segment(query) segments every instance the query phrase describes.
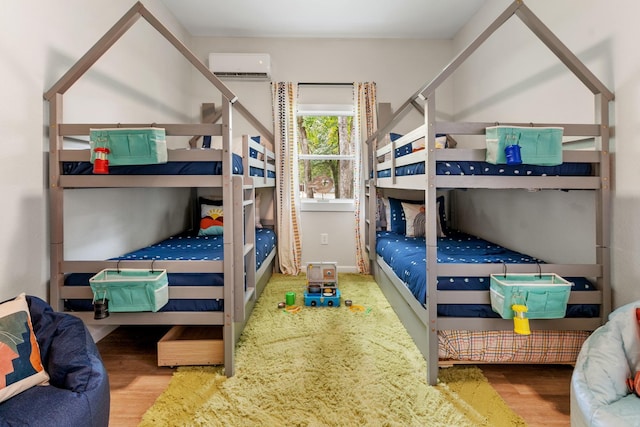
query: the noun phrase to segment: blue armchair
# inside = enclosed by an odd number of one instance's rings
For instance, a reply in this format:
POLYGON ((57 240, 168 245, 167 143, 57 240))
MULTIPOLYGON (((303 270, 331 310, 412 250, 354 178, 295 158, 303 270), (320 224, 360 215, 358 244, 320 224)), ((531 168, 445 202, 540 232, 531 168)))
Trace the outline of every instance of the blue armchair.
POLYGON ((0 426, 60 427, 107 427, 109 422, 110 396, 108 376, 97 348, 85 325, 80 319, 68 314, 53 311, 45 301, 33 296, 26 296, 34 330, 40 349, 42 362, 50 378, 50 385, 33 387, 5 401, 0 404, 0 426))

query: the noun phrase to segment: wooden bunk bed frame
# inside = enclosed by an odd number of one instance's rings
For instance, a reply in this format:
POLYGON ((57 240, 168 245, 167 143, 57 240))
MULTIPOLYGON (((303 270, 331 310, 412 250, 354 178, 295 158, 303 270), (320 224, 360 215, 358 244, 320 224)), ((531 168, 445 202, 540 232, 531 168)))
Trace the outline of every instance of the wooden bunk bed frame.
POLYGON ((267 162, 274 163, 275 156, 258 144, 253 147, 263 154, 261 160, 248 158, 248 141, 245 135, 243 166, 245 170, 244 176, 232 174, 232 138, 231 119, 234 108, 254 126, 262 137, 272 143, 274 134, 266 128, 240 103, 235 95, 178 39, 138 1, 116 24, 43 95, 50 104, 49 152, 50 218, 50 301, 55 310, 64 311, 64 299, 93 299, 93 294, 89 286, 64 286, 64 278, 69 273, 94 273, 106 268, 149 268, 149 261, 67 261, 64 256, 64 190, 77 188, 185 187, 198 188, 221 188, 224 205, 224 261, 155 261, 153 267, 177 273, 224 273, 224 286, 190 286, 170 287, 169 299, 224 299, 224 312, 155 312, 111 313, 107 319, 93 320, 93 312, 70 312, 81 318, 86 324, 105 325, 221 325, 223 329, 225 375, 234 375, 234 356, 235 346, 257 299, 272 273, 275 263, 275 248, 256 272, 255 246, 255 187, 273 187, 275 192, 275 179, 267 177, 267 162), (141 16, 169 42, 222 94, 223 102, 220 111, 206 116, 204 110, 213 104, 206 104, 203 109, 203 124, 169 124, 153 123, 155 127, 164 128, 167 136, 192 136, 191 145, 195 139, 207 135, 222 136, 223 150, 169 150, 168 161, 222 162, 222 175, 96 175, 74 176, 61 174, 63 161, 89 161, 89 150, 63 150, 64 137, 90 134, 90 128, 126 127, 130 128, 149 127, 149 124, 72 124, 63 122, 63 95, 141 16), (265 168, 265 178, 249 176, 249 165, 265 168))
MULTIPOLYGON (((597 278, 597 292, 572 292, 569 303, 600 305, 600 318, 568 318, 548 320, 531 320, 531 328, 542 330, 593 330, 605 322, 611 310, 610 267, 610 205, 609 104, 615 96, 585 66, 521 1, 514 1, 494 22, 448 64, 441 73, 409 98, 367 142, 369 146, 369 166, 374 175, 368 184, 367 223, 367 246, 375 277, 391 304, 427 360, 427 379, 430 384, 436 384, 438 373, 438 330, 467 330, 484 331, 513 329, 513 321, 496 318, 474 318, 471 323, 468 318, 438 317, 437 304, 490 304, 489 291, 437 291, 437 276, 485 276, 502 273, 502 264, 438 264, 437 259, 436 190, 447 188, 520 189, 585 189, 596 191, 596 264, 542 264, 542 271, 568 276, 580 276, 597 278), (469 135, 483 135, 486 128, 497 123, 446 122, 436 120, 435 91, 490 35, 515 14, 580 80, 594 94, 595 110, 595 124, 499 123, 508 126, 563 126, 565 136, 591 137, 595 139, 595 151, 563 151, 563 162, 592 163, 596 175, 584 177, 539 176, 488 176, 436 175, 436 160, 485 161, 486 149, 436 149, 436 134, 469 135), (424 191, 427 222, 426 226, 427 268, 427 297, 424 305, 418 302, 406 286, 376 253, 376 237, 375 214, 377 207, 376 188, 405 188, 424 191), (424 113, 425 124, 379 151, 377 144, 399 120, 405 109, 412 105, 424 113), (413 154, 394 159, 395 147, 404 141, 425 138, 425 149, 413 154), (401 164, 415 162, 415 155, 425 164, 425 175, 395 176, 395 167, 401 164), (388 152, 391 158, 384 166, 391 169, 391 178, 377 178, 377 157, 388 152), (424 110, 417 100, 425 101, 424 110)), ((509 272, 531 272, 531 265, 508 264, 509 272)))

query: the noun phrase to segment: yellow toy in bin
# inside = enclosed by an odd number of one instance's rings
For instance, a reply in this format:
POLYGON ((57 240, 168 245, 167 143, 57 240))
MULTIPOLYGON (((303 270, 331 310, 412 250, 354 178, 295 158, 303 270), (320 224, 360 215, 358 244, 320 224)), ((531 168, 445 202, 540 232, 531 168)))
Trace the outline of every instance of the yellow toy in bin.
POLYGON ((513 321, 514 319, 514 332, 518 334, 525 335, 530 335, 531 331, 530 332, 529 320, 525 314, 528 310, 527 305, 515 304, 511 307, 514 313, 513 321))

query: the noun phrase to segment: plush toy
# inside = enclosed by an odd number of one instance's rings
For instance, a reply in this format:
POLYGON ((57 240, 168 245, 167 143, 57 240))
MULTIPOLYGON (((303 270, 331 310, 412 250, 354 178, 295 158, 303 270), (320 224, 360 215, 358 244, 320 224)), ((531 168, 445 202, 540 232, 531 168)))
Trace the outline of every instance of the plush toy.
POLYGON ((640 371, 635 374, 635 377, 629 378, 626 381, 627 386, 629 391, 634 393, 637 395, 636 396, 640 397, 640 371))
MULTIPOLYGON (((635 377, 628 378, 626 381, 627 386, 629 391, 635 393, 640 398, 640 371, 635 373, 635 377)), ((640 307, 636 309, 635 313, 636 315, 636 321, 640 327, 640 307)))

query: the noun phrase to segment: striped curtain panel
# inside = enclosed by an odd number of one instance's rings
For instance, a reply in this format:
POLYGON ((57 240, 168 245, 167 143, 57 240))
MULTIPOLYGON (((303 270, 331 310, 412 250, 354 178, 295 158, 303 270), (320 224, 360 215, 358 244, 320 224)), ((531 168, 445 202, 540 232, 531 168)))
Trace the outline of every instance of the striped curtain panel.
POLYGON ((354 129, 358 132, 356 140, 356 158, 354 170, 354 193, 356 252, 356 261, 359 272, 363 274, 369 273, 369 265, 370 265, 365 246, 365 232, 364 228, 365 218, 365 211, 362 202, 364 199, 364 182, 367 178, 363 158, 366 154, 366 150, 364 146, 366 139, 374 133, 377 129, 376 98, 376 85, 373 81, 364 83, 355 83, 354 87, 356 94, 356 109, 354 129))
POLYGON ((298 163, 295 134, 296 130, 295 116, 297 91, 297 85, 290 82, 278 82, 272 84, 272 93, 275 135, 274 133, 277 170, 276 182, 277 194, 276 207, 278 227, 278 250, 279 266, 282 273, 293 275, 299 274, 301 270, 301 243, 299 221, 299 208, 296 195, 295 186, 298 169, 298 163))

